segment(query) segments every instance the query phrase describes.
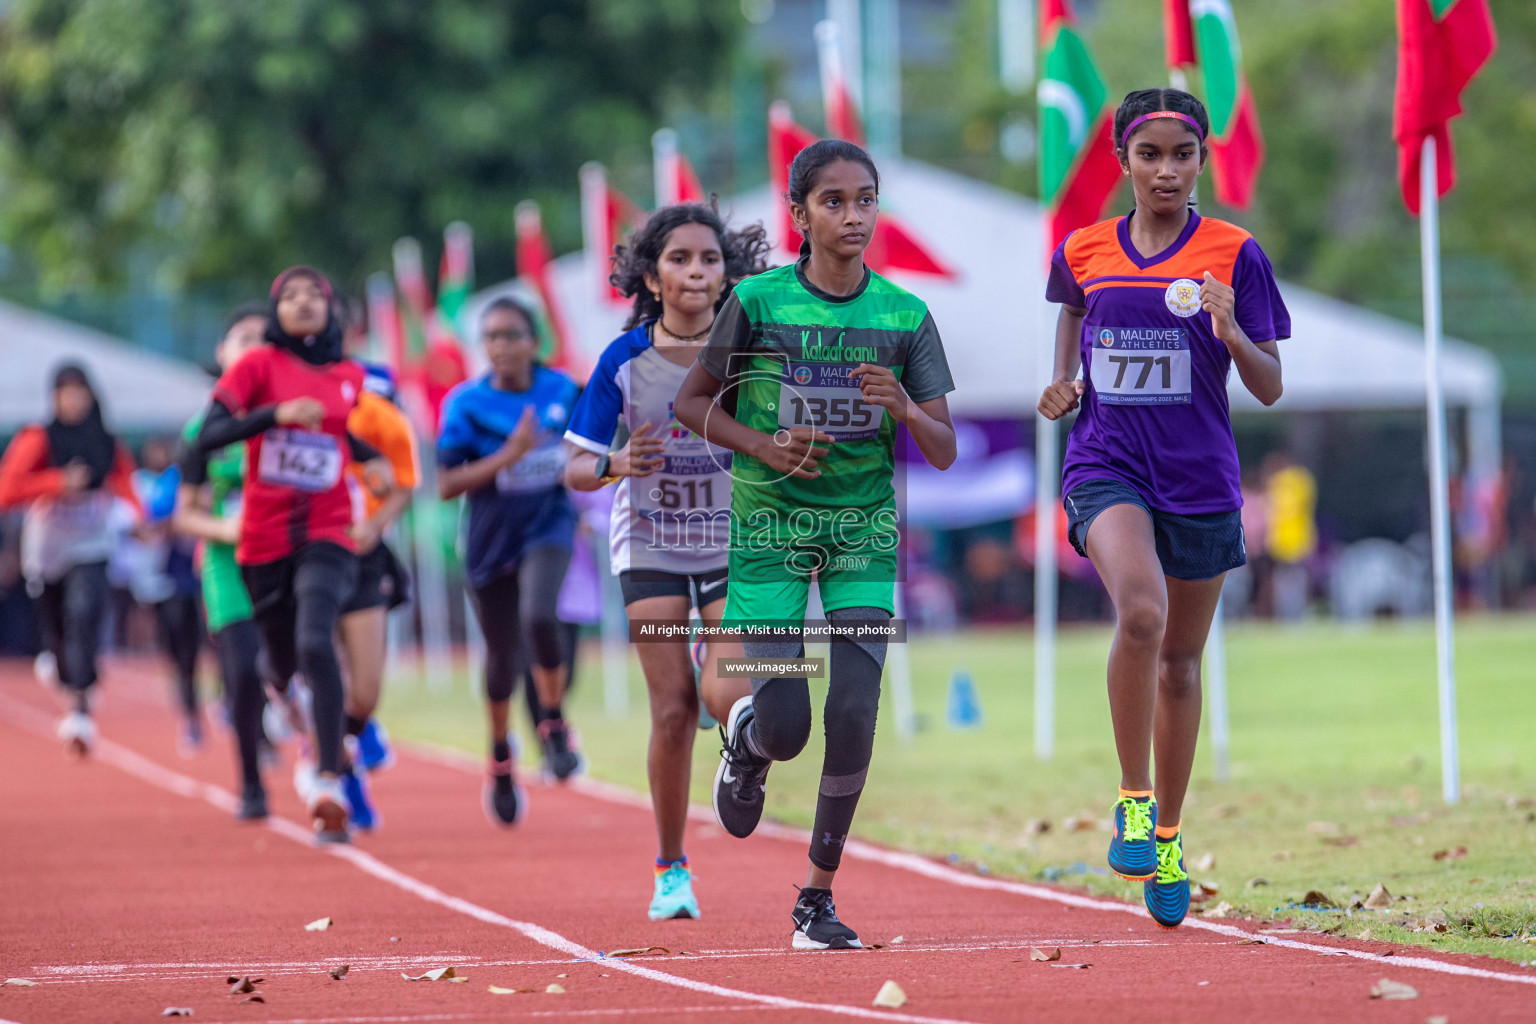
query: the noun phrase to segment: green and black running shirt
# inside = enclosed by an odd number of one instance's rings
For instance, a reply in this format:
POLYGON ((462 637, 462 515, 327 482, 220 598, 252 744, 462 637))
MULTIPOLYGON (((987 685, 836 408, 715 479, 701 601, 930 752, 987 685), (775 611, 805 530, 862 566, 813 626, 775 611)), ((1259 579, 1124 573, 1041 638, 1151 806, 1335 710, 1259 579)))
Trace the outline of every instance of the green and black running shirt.
POLYGON ((866 267, 862 285, 850 295, 836 296, 820 290, 806 279, 805 260, 747 278, 737 285, 718 316, 698 362, 725 386, 720 399, 740 423, 769 434, 794 426, 813 426, 836 438, 816 480, 783 475, 754 457, 737 453, 733 462, 733 521, 750 530, 756 512, 787 521, 799 510, 808 509, 820 520, 835 518, 835 510, 861 510, 868 525, 874 512, 894 506, 894 442, 898 423, 881 407, 862 401, 858 380, 848 375, 860 362, 890 367, 914 402, 926 402, 955 390, 940 335, 924 302, 866 267))

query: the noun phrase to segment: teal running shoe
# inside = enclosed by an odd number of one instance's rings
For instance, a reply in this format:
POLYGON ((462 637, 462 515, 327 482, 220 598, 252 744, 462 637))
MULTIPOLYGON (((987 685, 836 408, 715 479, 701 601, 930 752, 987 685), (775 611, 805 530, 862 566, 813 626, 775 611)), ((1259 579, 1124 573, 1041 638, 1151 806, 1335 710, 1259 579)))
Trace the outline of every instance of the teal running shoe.
POLYGON ((1133 881, 1146 881, 1153 878, 1158 868, 1158 855, 1154 845, 1154 832, 1157 814, 1156 807, 1149 797, 1125 797, 1119 799, 1112 808, 1114 828, 1108 851, 1108 865, 1120 877, 1133 881))
POLYGON ((656 872, 654 896, 649 908, 648 915, 651 921, 675 919, 697 919, 701 916, 698 903, 692 888, 692 875, 686 864, 675 863, 665 869, 656 872))
POLYGON ((1144 901, 1150 915, 1162 928, 1176 928, 1186 917, 1190 903, 1189 877, 1184 867, 1182 843, 1182 832, 1167 840, 1156 839, 1157 869, 1154 878, 1144 883, 1144 901))

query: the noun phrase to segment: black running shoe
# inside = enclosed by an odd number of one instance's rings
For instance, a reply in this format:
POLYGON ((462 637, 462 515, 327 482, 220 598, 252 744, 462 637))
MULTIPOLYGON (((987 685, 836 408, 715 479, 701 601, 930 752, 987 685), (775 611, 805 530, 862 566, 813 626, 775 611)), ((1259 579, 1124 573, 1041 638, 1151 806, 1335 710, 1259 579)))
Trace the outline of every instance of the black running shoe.
POLYGON ((715 776, 712 802, 717 821, 724 830, 739 839, 750 836, 760 821, 764 803, 765 781, 772 762, 760 759, 749 750, 745 741, 745 729, 754 716, 752 698, 748 696, 741 698, 733 705, 726 724, 721 730, 723 747, 722 759, 715 776))
POLYGON ((243 786, 239 805, 235 815, 236 821, 259 821, 268 818, 268 809, 266 795, 264 789, 260 783, 243 786))
POLYGON ((792 942, 793 948, 801 950, 860 949, 862 944, 855 932, 837 919, 830 889, 803 888, 792 913, 795 929, 792 942))
POLYGON ((509 736, 508 755, 504 760, 498 760, 493 751, 489 764, 483 795, 484 808, 488 820, 495 825, 510 827, 520 822, 526 807, 526 797, 517 783, 515 768, 517 749, 513 737, 509 736))
POLYGON ((547 719, 539 724, 538 731, 543 745, 546 770, 558 781, 565 781, 582 770, 582 760, 573 743, 570 728, 563 719, 547 719))

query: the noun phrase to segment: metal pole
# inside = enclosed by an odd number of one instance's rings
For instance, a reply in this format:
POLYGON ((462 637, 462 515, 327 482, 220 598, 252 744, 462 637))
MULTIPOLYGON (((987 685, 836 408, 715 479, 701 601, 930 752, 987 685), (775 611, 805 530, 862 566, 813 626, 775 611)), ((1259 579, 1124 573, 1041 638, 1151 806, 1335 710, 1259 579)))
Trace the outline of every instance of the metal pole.
POLYGON ((1225 782, 1230 780, 1230 737, 1224 633, 1224 599, 1219 597, 1206 647, 1207 685, 1209 699, 1211 736, 1214 759, 1214 773, 1216 781, 1225 782))
POLYGON ((1458 737, 1454 667, 1453 613, 1447 469, 1446 417, 1440 370, 1441 325, 1437 168, 1434 136, 1426 136, 1421 155, 1421 253, 1426 350, 1426 378, 1430 468, 1432 552, 1443 795, 1446 804, 1459 803, 1460 793, 1458 737))
MULTIPOLYGON (((902 744, 910 744, 915 736, 915 717, 908 643, 890 643, 888 650, 892 699, 898 739, 902 744)), ((905 616, 903 585, 898 581, 894 588, 895 619, 902 620, 905 616)))
MULTIPOLYGON (((417 578, 422 624, 422 657, 429 690, 440 693, 451 685, 452 661, 448 618, 448 590, 437 528, 442 502, 436 498, 437 490, 435 458, 421 459, 422 480, 421 495, 413 510, 413 536, 417 558, 417 578)), ((428 438, 423 445, 429 452, 434 441, 428 438)))

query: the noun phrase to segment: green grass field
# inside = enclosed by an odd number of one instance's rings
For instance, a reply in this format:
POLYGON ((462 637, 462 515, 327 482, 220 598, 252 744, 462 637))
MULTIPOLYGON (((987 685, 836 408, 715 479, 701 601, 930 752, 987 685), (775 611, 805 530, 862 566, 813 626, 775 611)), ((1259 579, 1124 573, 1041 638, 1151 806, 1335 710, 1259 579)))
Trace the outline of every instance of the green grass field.
MULTIPOLYGON (((1433 633, 1427 622, 1367 627, 1240 625, 1229 630, 1232 780, 1215 782, 1208 740, 1203 738, 1184 821, 1191 878, 1220 888, 1203 906, 1227 901, 1241 914, 1402 942, 1536 962, 1536 656, 1536 619, 1511 617, 1464 621, 1458 626, 1457 662, 1464 798, 1454 809, 1441 801, 1433 633), (1314 889, 1345 908, 1381 882, 1397 898, 1390 911, 1320 912, 1293 907, 1314 889), (1215 855, 1213 867, 1196 868, 1204 854, 1215 855)), ((975 870, 1022 879, 1042 879, 1140 900, 1139 886, 1106 874, 1104 820, 1118 780, 1103 680, 1110 631, 1088 627, 1063 633, 1059 651, 1058 738, 1054 760, 1040 764, 1032 752, 1032 636, 1022 628, 917 639, 910 648, 916 707, 922 728, 910 746, 898 743, 886 699, 874 760, 854 830, 865 839, 954 860, 975 870), (980 729, 954 732, 945 723, 945 700, 951 673, 963 667, 974 678, 985 717, 980 729)), ((589 646, 568 714, 580 730, 594 776, 643 790, 647 701, 636 662, 631 658, 629 715, 615 720, 603 715, 597 649, 589 646)), ((397 679, 385 699, 383 717, 396 737, 484 751, 484 714, 462 674, 442 693, 397 679)), ((809 748, 795 761, 774 766, 766 814, 790 824, 809 826, 821 758, 819 725, 809 748)), ((706 804, 719 746, 711 732, 696 747, 694 799, 706 804)))

